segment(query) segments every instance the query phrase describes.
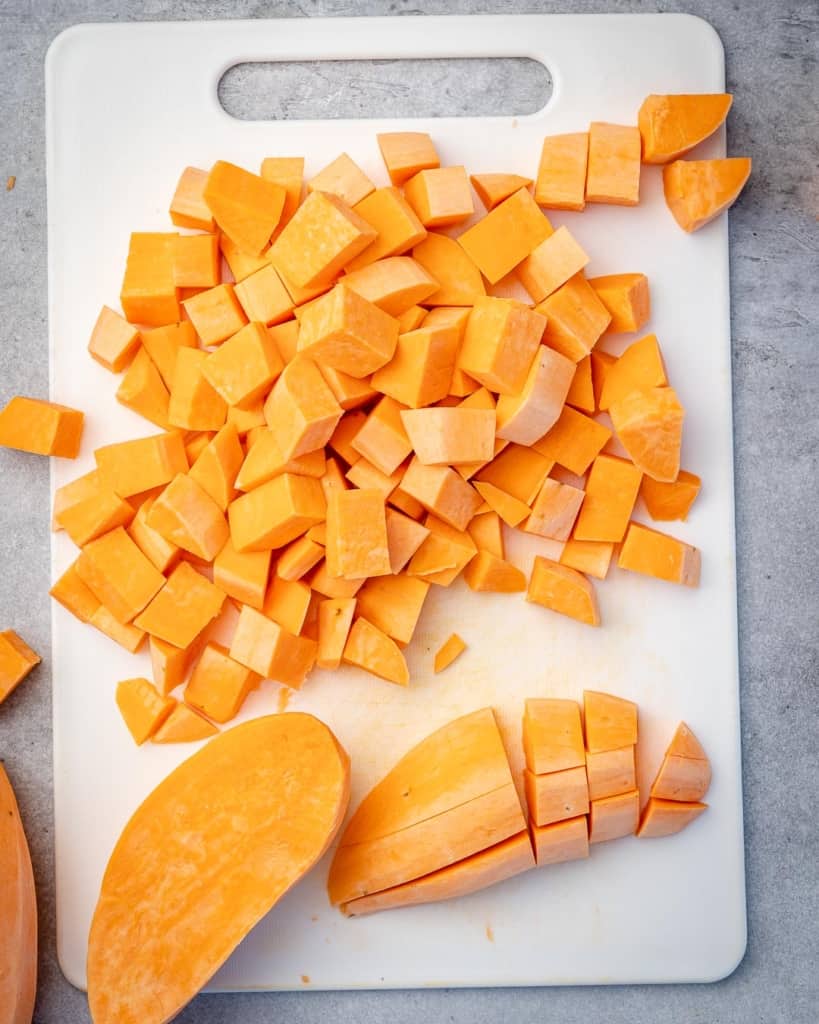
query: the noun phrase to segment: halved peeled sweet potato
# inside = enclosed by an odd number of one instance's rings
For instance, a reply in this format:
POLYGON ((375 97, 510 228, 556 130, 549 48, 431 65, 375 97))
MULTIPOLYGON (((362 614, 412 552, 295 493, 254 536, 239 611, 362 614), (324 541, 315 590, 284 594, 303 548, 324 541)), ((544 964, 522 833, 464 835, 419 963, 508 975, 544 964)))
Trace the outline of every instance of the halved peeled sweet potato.
POLYGON ((16 800, 6 773, 0 763, 0 1020, 5 1024, 31 1024, 34 1009, 37 973, 37 911, 32 866, 16 800))
POLYGON ((109 860, 90 931, 87 969, 89 1001, 94 1024, 161 1024, 172 1019, 208 980, 250 930, 323 855, 342 821, 349 797, 349 759, 329 729, 310 715, 293 713, 261 717, 224 732, 172 772, 144 801, 126 826, 109 860))

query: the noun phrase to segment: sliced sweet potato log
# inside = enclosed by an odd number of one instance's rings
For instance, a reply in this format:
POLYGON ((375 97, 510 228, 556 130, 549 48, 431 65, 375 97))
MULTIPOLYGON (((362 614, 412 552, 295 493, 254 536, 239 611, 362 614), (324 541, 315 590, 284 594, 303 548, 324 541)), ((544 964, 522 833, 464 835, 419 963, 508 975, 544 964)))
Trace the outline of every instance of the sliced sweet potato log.
POLYGON ((642 162, 649 164, 664 164, 681 156, 712 134, 724 122, 732 103, 732 96, 728 94, 671 94, 671 95, 648 95, 638 111, 638 125, 642 142, 642 162))
POLYGON ((258 718, 222 733, 170 774, 145 800, 126 826, 109 860, 90 931, 87 968, 89 1001, 94 1024, 161 1024, 172 1019, 218 969, 248 932, 323 855, 343 819, 349 796, 349 764, 347 756, 327 727, 308 714, 292 713, 258 718))
POLYGON ((0 763, 0 895, 0 1019, 5 1024, 31 1024, 34 1010, 37 974, 37 916, 35 888, 30 856, 15 796, 2 764, 0 763))
POLYGON ((536 865, 528 832, 522 832, 472 856, 422 877, 392 888, 357 899, 341 906, 342 912, 349 916, 356 916, 399 907, 416 905, 464 896, 498 883, 532 868, 536 865))

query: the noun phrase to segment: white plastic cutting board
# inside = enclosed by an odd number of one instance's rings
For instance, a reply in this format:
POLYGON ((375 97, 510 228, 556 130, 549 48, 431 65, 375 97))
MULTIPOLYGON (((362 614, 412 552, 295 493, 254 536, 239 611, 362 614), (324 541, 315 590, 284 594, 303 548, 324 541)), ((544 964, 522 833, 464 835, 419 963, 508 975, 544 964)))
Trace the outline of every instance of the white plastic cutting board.
MULTIPOLYGON (((593 630, 512 596, 473 594, 462 584, 432 592, 408 656, 414 684, 406 691, 357 672, 316 673, 288 707, 313 711, 333 728, 353 758, 352 806, 412 744, 451 718, 489 703, 497 709, 518 772, 521 702, 533 694, 580 697, 583 687, 609 690, 640 702, 640 777, 646 785, 678 719, 691 724, 714 762, 709 811, 680 837, 655 841, 624 840, 593 848, 590 860, 539 870, 459 901, 348 920, 329 907, 324 892, 327 860, 268 916, 213 979, 213 990, 705 981, 730 973, 745 950, 745 906, 738 718, 727 227, 724 217, 691 238, 679 230, 664 207, 659 170, 646 169, 638 208, 600 207, 552 218, 569 225, 592 257, 589 274, 642 270, 651 278, 654 330, 661 340, 670 376, 687 409, 683 465, 701 474, 705 485, 688 523, 672 525, 672 532, 703 549, 702 586, 694 591, 614 570, 599 590, 603 627, 593 630), (456 629, 470 648, 445 675, 432 676, 432 652, 456 629)), ((708 23, 680 14, 263 21, 83 26, 66 31, 53 43, 46 62, 51 366, 51 397, 88 412, 82 457, 75 463, 54 461, 55 487, 92 467, 94 447, 153 430, 113 399, 117 380, 87 357, 86 342, 101 304, 117 302, 130 230, 170 230, 166 210, 181 168, 223 158, 254 168, 268 155, 306 155, 308 177, 344 149, 378 182, 386 183, 374 133, 408 127, 406 121, 240 122, 223 113, 215 95, 221 73, 238 61, 520 55, 544 61, 554 79, 549 105, 531 117, 413 121, 412 126, 432 133, 444 163, 464 163, 471 172, 512 171, 534 176, 543 134, 585 129, 591 119, 631 124, 646 93, 723 91, 722 45, 708 23)), ((147 793, 191 749, 133 746, 114 706, 115 681, 149 671, 147 653, 138 661, 54 605, 53 620, 56 831, 59 958, 68 979, 83 987, 87 930, 106 860, 122 826, 147 793)), ((269 683, 245 705, 249 717, 277 709, 277 687, 269 683)), ((509 550, 525 571, 545 542, 515 538, 509 550)), ((61 572, 76 554, 63 533, 53 541, 53 572, 61 572)), ((704 155, 724 155, 722 133, 701 148, 704 155)))

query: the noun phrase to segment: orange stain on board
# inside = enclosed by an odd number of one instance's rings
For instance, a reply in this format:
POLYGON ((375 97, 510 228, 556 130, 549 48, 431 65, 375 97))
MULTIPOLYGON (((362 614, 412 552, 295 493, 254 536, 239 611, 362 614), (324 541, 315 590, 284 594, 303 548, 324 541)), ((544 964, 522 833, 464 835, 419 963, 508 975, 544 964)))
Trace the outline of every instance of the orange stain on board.
POLYGON ((493 927, 489 924, 487 924, 485 930, 486 937, 488 941, 494 943, 495 940, 494 935, 493 927))
POLYGON ((309 975, 305 974, 301 974, 301 980, 303 984, 309 984, 311 980, 309 975))

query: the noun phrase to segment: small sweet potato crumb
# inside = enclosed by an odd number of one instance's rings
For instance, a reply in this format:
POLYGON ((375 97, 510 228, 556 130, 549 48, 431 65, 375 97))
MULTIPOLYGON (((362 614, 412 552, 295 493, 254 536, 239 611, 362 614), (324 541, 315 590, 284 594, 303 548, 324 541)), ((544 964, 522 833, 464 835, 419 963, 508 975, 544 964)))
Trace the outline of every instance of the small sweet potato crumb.
POLYGON ((6 190, 9 191, 13 190, 16 184, 16 176, 12 175, 8 177, 6 185, 6 190))

